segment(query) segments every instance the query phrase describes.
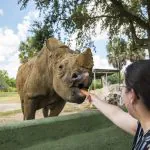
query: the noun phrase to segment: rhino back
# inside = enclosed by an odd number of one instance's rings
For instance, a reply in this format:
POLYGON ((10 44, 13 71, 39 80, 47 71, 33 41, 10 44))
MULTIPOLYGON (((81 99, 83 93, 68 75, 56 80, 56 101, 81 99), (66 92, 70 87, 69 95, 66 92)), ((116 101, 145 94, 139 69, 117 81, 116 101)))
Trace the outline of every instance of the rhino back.
POLYGON ((30 74, 31 72, 36 59, 36 57, 35 57, 30 60, 30 61, 23 64, 19 67, 16 78, 16 86, 19 93, 23 90, 24 85, 26 81, 26 80, 30 74))
POLYGON ((48 65, 49 54, 47 50, 46 49, 42 49, 40 53, 36 56, 30 60, 30 61, 24 64, 19 68, 17 78, 17 88, 19 93, 21 92, 24 94, 29 94, 30 96, 45 95, 50 91, 49 87, 52 87, 52 73, 50 70, 49 63, 48 65))

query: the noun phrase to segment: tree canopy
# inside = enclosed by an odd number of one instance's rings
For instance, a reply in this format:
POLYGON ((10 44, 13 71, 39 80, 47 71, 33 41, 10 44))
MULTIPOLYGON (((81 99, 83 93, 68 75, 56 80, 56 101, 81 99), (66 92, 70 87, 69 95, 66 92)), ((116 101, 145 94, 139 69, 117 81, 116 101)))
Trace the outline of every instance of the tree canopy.
POLYGON ((33 56, 37 54, 38 50, 39 52, 43 46, 44 43, 46 39, 47 39, 53 36, 53 30, 50 23, 49 24, 48 20, 44 20, 43 24, 42 22, 34 22, 33 27, 32 29, 31 27, 31 31, 33 34, 30 38, 29 36, 25 42, 23 40, 20 44, 19 49, 19 53, 20 51, 19 57, 21 61, 21 63, 23 63, 27 61, 28 61, 28 59, 33 57, 33 56))
POLYGON ((119 77, 121 78, 119 79, 118 73, 114 73, 116 74, 113 74, 109 76, 108 77, 108 83, 111 84, 117 84, 121 82, 123 82, 123 76, 119 77))
POLYGON ((121 38, 114 38, 113 40, 108 42, 107 46, 107 50, 108 56, 107 54, 108 60, 108 62, 114 66, 112 67, 118 68, 120 71, 125 64, 126 66, 126 60, 130 60, 132 62, 143 59, 145 58, 145 54, 144 50, 138 49, 140 48, 134 49, 134 48, 132 44, 133 43, 127 42, 123 39, 121 38))
POLYGON ((7 71, 5 70, 0 70, 0 89, 8 89, 10 87, 15 87, 16 86, 16 82, 14 78, 10 78, 8 75, 7 71))
MULTIPOLYGON (((59 34, 62 29, 69 40, 71 34, 77 33, 77 40, 78 40, 77 44, 81 46, 87 45, 91 45, 92 38, 91 40, 92 35, 99 34, 95 32, 95 28, 99 25, 100 30, 107 30, 111 41, 115 37, 121 35, 122 38, 126 38, 133 45, 134 49, 141 48, 148 49, 150 53, 150 1, 148 0, 108 0, 34 0, 37 9, 39 9, 44 16, 44 20, 48 20, 54 30, 54 32, 59 34)), ((19 0, 18 2, 23 10, 27 5, 30 0, 19 0)))

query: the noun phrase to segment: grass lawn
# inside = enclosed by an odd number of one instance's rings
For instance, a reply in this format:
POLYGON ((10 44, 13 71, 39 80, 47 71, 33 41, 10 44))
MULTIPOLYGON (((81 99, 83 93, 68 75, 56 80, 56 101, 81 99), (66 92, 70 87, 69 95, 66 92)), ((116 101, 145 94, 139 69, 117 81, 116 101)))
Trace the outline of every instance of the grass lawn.
POLYGON ((10 115, 14 115, 18 113, 21 113, 23 111, 20 109, 16 110, 8 111, 4 112, 0 112, 0 117, 9 116, 10 115))
POLYGON ((20 102, 18 93, 16 92, 0 92, 0 103, 16 103, 20 102))

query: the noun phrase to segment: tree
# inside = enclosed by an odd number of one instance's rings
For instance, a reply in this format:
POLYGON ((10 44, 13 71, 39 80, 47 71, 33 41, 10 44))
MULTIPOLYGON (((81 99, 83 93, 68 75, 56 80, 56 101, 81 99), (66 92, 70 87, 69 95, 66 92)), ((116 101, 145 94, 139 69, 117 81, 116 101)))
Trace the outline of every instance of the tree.
POLYGON ((122 68, 126 63, 126 55, 127 43, 124 41, 126 40, 115 38, 111 41, 110 40, 107 46, 107 50, 108 54, 107 56, 108 58, 108 62, 113 65, 113 67, 117 68, 119 71, 119 84, 121 79, 121 74, 120 72, 122 68))
POLYGON ((146 58, 145 57, 145 53, 144 50, 142 51, 138 49, 135 50, 132 44, 133 43, 127 43, 124 39, 120 38, 114 38, 112 41, 111 39, 107 45, 107 49, 108 55, 107 54, 108 60, 108 62, 113 65, 113 67, 117 68, 119 71, 119 82, 121 78, 121 74, 120 72, 122 68, 126 63, 126 60, 130 60, 132 62, 142 59, 146 58))
POLYGON ((5 70, 0 70, 0 88, 8 89, 6 88, 11 87, 16 87, 16 80, 14 78, 10 78, 8 75, 7 71, 5 70))
POLYGON ((49 20, 44 20, 44 24, 40 22, 34 22, 33 26, 32 27, 31 31, 33 34, 30 38, 29 36, 25 42, 21 42, 19 48, 19 52, 20 52, 19 56, 21 63, 23 63, 27 62, 29 58, 31 58, 39 52, 43 46, 44 43, 47 38, 48 40, 48 38, 53 36, 53 31, 49 22, 47 21, 49 20))
POLYGON ((114 74, 113 74, 109 76, 108 77, 108 83, 113 84, 115 84, 120 83, 120 79, 122 83, 123 78, 122 80, 122 78, 119 79, 119 77, 117 73, 116 73, 114 74))
POLYGON ((120 38, 114 38, 114 39, 109 41, 106 47, 108 55, 107 55, 109 63, 113 65, 114 67, 119 69, 120 71, 125 64, 126 64, 126 60, 130 60, 132 62, 146 58, 145 57, 145 53, 143 49, 142 51, 139 49, 135 49, 133 45, 132 46, 132 42, 130 43, 131 42, 126 42, 124 39, 120 38))
POLYGON ((7 89, 9 87, 8 84, 7 84, 2 76, 0 76, 0 90, 7 89))
MULTIPOLYGON (((34 0, 37 9, 39 9, 46 19, 48 19, 56 33, 59 33, 61 28, 69 38, 69 34, 77 33, 77 38, 78 42, 77 44, 82 46, 88 44, 90 45, 92 40, 91 37, 96 34, 95 31, 97 24, 101 24, 100 25, 101 30, 107 30, 111 39, 119 35, 123 38, 127 38, 132 44, 135 49, 139 48, 148 49, 150 55, 150 1, 148 0, 91 0, 34 0)), ((20 0, 17 2, 21 5, 21 9, 25 8, 30 0, 20 0)))
POLYGON ((21 42, 19 48, 20 53, 19 56, 21 63, 24 63, 28 61, 28 59, 32 57, 36 54, 37 50, 34 48, 33 48, 32 44, 33 46, 32 41, 33 43, 33 38, 32 37, 28 37, 26 41, 25 42, 21 42))
POLYGON ((131 61, 132 62, 139 60, 145 59, 146 54, 143 48, 139 49, 140 48, 135 48, 132 42, 128 42, 127 47, 126 55, 126 59, 131 61))
POLYGON ((107 54, 108 52, 107 58, 108 56, 108 62, 114 66, 114 67, 119 69, 120 71, 122 68, 126 63, 126 56, 127 44, 124 39, 114 38, 111 42, 110 40, 106 47, 107 49, 107 54))

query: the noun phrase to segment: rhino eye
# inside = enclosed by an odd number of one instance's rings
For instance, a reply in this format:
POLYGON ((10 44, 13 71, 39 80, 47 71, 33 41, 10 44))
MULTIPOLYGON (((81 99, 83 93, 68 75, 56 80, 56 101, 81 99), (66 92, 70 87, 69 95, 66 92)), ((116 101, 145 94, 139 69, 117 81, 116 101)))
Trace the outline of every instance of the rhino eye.
POLYGON ((62 69, 63 67, 63 65, 59 65, 59 69, 62 69))

